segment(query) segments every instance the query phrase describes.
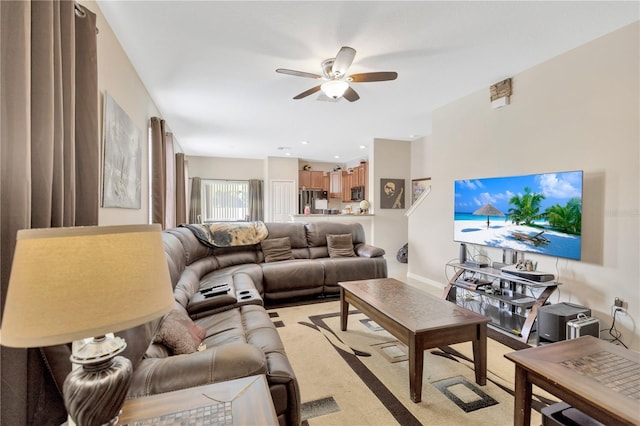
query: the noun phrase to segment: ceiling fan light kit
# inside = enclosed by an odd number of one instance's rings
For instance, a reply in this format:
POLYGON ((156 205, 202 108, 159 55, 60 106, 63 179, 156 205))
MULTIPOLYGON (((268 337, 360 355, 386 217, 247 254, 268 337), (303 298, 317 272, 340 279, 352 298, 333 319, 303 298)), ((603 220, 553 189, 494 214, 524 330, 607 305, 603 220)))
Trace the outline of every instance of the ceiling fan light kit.
POLYGON ((350 86, 350 83, 375 82, 394 80, 398 77, 396 72, 375 72, 354 74, 347 76, 347 71, 353 62, 356 53, 355 49, 344 45, 339 51, 335 58, 329 58, 321 62, 322 71, 322 75, 300 71, 278 68, 276 72, 289 75, 324 80, 324 83, 307 90, 295 96, 293 99, 302 99, 320 90, 331 99, 336 100, 343 97, 350 102, 355 102, 360 98, 356 91, 350 86))
POLYGON ((337 99, 342 96, 349 86, 349 84, 342 80, 331 80, 322 84, 321 87, 322 91, 328 96, 334 99, 337 99))

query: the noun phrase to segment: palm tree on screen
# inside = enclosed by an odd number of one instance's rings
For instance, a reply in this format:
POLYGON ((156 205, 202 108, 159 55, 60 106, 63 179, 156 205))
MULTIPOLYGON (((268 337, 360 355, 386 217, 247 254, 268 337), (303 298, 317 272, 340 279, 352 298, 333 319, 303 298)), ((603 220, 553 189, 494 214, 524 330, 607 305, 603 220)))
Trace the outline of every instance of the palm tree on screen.
POLYGON ((544 218, 545 214, 540 212, 540 202, 545 199, 545 195, 540 193, 533 193, 529 187, 524 187, 524 195, 515 195, 509 200, 509 204, 514 206, 509 209, 506 220, 510 220, 517 225, 523 224, 526 225, 531 225, 534 220, 544 218))

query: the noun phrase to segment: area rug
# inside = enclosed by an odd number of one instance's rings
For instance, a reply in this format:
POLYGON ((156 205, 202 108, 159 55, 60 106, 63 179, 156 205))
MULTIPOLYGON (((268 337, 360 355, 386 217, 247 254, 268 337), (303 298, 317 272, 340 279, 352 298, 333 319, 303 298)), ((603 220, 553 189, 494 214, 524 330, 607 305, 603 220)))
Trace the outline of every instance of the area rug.
MULTIPOLYGON (((268 310, 278 329, 299 382, 303 406, 303 420, 306 425, 513 425, 513 389, 514 367, 503 355, 514 350, 491 339, 488 340, 488 369, 486 386, 476 385, 472 359, 472 346, 470 342, 425 351, 422 399, 419 403, 412 402, 409 395, 409 380, 406 347, 362 313, 351 311, 346 332, 340 331, 339 300, 329 302, 273 309, 268 310)), ((540 408, 555 401, 552 396, 535 391, 532 416, 532 424, 541 424, 540 408)))

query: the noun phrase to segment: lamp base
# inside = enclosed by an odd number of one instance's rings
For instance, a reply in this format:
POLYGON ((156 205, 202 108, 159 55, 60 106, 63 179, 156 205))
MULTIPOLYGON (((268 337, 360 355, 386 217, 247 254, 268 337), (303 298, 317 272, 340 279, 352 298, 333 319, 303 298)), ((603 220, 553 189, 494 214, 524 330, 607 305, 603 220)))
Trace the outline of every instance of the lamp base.
POLYGON ((79 426, 111 425, 116 424, 132 378, 132 365, 128 358, 121 356, 115 357, 92 364, 86 364, 79 368, 72 370, 65 380, 63 387, 63 391, 65 406, 72 420, 79 426))

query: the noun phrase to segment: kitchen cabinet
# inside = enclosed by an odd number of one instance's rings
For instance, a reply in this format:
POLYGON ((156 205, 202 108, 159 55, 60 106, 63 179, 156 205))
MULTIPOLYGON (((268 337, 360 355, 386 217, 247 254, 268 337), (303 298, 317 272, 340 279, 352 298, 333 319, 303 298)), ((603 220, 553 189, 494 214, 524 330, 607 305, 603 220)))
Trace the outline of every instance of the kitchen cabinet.
POLYGON ((310 185, 312 189, 322 189, 323 187, 323 172, 321 171, 311 171, 310 174, 311 174, 310 181, 310 185))
POLYGON ((299 173, 299 177, 298 181, 300 190, 301 189, 310 189, 311 181, 311 176, 309 171, 300 170, 299 173))
POLYGON ((330 185, 329 198, 337 198, 342 199, 342 177, 343 171, 335 171, 329 173, 330 179, 330 185))
POLYGON ((357 186, 365 186, 365 188, 368 184, 368 167, 367 163, 363 163, 365 164, 359 164, 361 165, 356 168, 358 171, 358 181, 357 186))
POLYGON ((304 189, 321 190, 323 187, 323 171, 319 171, 299 170, 299 188, 304 189))
POLYGON ((351 202, 351 196, 352 180, 353 174, 350 174, 345 172, 342 176, 342 185, 341 198, 343 202, 351 202))

